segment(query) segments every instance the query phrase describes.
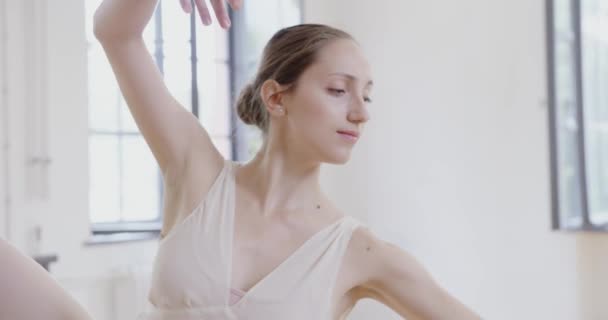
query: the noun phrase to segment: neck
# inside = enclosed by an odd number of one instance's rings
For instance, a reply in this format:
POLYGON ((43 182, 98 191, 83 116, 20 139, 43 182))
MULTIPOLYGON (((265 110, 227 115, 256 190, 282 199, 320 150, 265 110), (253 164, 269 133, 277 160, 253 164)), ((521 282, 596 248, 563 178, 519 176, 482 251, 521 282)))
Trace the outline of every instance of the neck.
POLYGON ((325 204, 324 196, 319 185, 320 163, 307 163, 287 154, 274 151, 270 147, 263 146, 256 156, 249 162, 241 167, 241 172, 237 178, 240 184, 244 186, 248 193, 252 198, 253 203, 260 211, 264 217, 281 216, 289 215, 296 212, 312 212, 325 204))

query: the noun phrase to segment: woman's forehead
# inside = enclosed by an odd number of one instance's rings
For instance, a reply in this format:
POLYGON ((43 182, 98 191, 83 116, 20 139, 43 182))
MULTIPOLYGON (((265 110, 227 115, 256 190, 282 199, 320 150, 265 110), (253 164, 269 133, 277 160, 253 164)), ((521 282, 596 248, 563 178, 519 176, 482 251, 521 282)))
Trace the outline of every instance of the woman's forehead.
POLYGON ((314 69, 316 75, 322 77, 342 77, 351 80, 363 81, 367 84, 371 79, 371 69, 367 59, 358 45, 353 40, 341 40, 337 41, 333 41, 321 50, 318 55, 315 63, 310 67, 314 69))
POLYGON ((347 63, 344 61, 332 64, 325 61, 319 61, 311 66, 310 71, 310 75, 317 80, 343 79, 343 80, 362 83, 366 86, 373 86, 373 81, 370 72, 369 67, 364 64, 355 64, 347 63))

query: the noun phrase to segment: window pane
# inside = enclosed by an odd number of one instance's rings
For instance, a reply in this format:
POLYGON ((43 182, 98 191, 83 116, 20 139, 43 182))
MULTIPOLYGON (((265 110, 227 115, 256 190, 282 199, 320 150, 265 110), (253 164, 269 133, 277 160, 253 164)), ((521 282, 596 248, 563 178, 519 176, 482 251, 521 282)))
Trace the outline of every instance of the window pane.
POLYGON ((217 44, 227 43, 228 31, 220 27, 218 23, 215 20, 215 16, 213 16, 213 24, 209 26, 203 26, 197 16, 196 27, 197 51, 199 60, 206 60, 210 63, 218 59, 218 55, 225 55, 220 51, 218 51, 217 44))
POLYGON ((581 178, 579 172, 579 155, 577 116, 576 110, 577 102, 575 56, 575 47, 572 22, 570 18, 571 10, 571 4, 569 0, 563 0, 554 2, 555 16, 556 16, 554 28, 556 29, 554 49, 555 57, 554 69, 555 73, 555 101, 557 145, 558 196, 559 204, 560 224, 565 227, 577 227, 582 223, 582 217, 581 178))
POLYGON ((120 92, 113 73, 105 55, 100 45, 92 44, 89 50, 88 61, 88 107, 89 126, 91 130, 114 131, 118 130, 118 121, 119 99, 121 99, 120 92))
POLYGON ((583 67, 584 101, 586 152, 588 188, 588 197, 591 222, 597 224, 608 223, 608 95, 607 91, 608 85, 608 0, 586 0, 581 2, 582 8, 582 33, 583 67))
POLYGON ((191 103, 191 67, 190 36, 190 20, 189 15, 184 13, 180 6, 172 3, 166 3, 162 7, 163 48, 164 79, 170 91, 179 102, 189 110, 192 110, 191 103))
POLYGON ((553 14, 554 30, 560 35, 566 34, 571 39, 574 35, 572 27, 573 26, 572 11, 572 0, 554 0, 554 9, 553 14))
POLYGON ((266 1, 261 1, 253 3, 249 2, 244 2, 246 25, 246 29, 249 32, 248 37, 250 40, 248 50, 250 61, 257 61, 260 57, 264 46, 274 33, 281 28, 301 23, 300 15, 300 1, 270 0, 266 1), (264 19, 259 19, 259 17, 264 17, 264 19))
POLYGON ((277 0, 277 4, 279 7, 279 13, 280 21, 281 25, 286 26, 297 24, 299 24, 301 20, 301 0, 290 0, 286 1, 282 0, 277 0))
POLYGON ((119 110, 120 118, 117 122, 119 123, 119 127, 121 132, 125 132, 136 133, 140 132, 136 124, 132 114, 122 94, 121 93, 118 99, 118 104, 119 104, 118 108, 119 110))
POLYGON ((119 183, 118 144, 118 137, 111 135, 91 135, 89 139, 89 179, 90 215, 93 223, 104 222, 110 222, 120 218, 119 188, 119 183))
POLYGON ((142 136, 123 136, 122 146, 123 154, 122 160, 123 170, 121 183, 123 187, 123 219, 127 221, 149 220, 153 220, 158 218, 160 214, 160 181, 158 166, 148 146, 142 136))
POLYGON ((583 211, 582 207, 581 178, 579 172, 578 161, 578 134, 575 129, 567 129, 563 128, 558 134, 558 139, 560 139, 558 150, 559 192, 560 193, 559 202, 561 221, 564 226, 571 227, 580 226, 582 223, 582 217, 583 211))
MULTIPOLYGON (((156 41, 156 15, 157 13, 156 10, 154 14, 146 26, 143 33, 143 38, 147 48, 150 53, 154 56, 154 54, 156 46, 155 39, 156 41)), ((158 4, 157 7, 158 9, 158 4)))
POLYGON ((226 136, 230 134, 230 101, 229 78, 229 66, 225 64, 211 63, 202 63, 198 65, 199 109, 199 120, 212 136, 226 136))
POLYGON ((215 39, 215 58, 217 62, 223 62, 228 63, 229 59, 229 32, 220 28, 215 31, 216 36, 215 39))
POLYGON ((214 137, 212 140, 214 144, 219 151, 223 156, 226 159, 232 159, 231 141, 229 137, 214 137))
POLYGON ((197 69, 199 108, 199 119, 212 136, 219 135, 223 136, 228 134, 230 122, 229 117, 230 111, 229 70, 227 63, 217 57, 218 52, 217 45, 226 45, 227 41, 228 33, 216 23, 207 27, 197 24, 197 54, 198 58, 197 69))

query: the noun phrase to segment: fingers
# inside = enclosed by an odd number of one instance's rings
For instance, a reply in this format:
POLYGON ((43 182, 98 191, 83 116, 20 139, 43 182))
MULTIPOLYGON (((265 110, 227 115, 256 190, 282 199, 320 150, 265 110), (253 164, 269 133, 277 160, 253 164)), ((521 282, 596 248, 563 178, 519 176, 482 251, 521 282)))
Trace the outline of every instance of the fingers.
POLYGON ((228 0, 228 2, 232 8, 234 10, 238 10, 242 7, 243 3, 243 0, 228 0))
POLYGON ((227 11, 225 4, 225 0, 210 0, 210 1, 212 5, 216 16, 222 27, 226 29, 231 26, 230 25, 230 20, 228 16, 227 11))
POLYGON ((191 0, 180 0, 180 4, 183 10, 187 13, 191 13, 192 9, 191 2, 191 0))
MULTIPOLYGON (((231 25, 231 23, 225 3, 227 1, 233 10, 239 10, 243 5, 243 0, 210 0, 212 6, 215 14, 219 22, 221 27, 228 29, 231 25)), ((211 16, 207 5, 205 0, 194 0, 195 5, 201 19, 204 25, 207 26, 212 23, 211 16)), ((190 13, 192 10, 191 0, 180 0, 180 4, 185 12, 190 13)))
POLYGON ((211 17, 209 11, 205 2, 205 0, 194 0, 200 17, 204 25, 207 26, 211 24, 211 17))

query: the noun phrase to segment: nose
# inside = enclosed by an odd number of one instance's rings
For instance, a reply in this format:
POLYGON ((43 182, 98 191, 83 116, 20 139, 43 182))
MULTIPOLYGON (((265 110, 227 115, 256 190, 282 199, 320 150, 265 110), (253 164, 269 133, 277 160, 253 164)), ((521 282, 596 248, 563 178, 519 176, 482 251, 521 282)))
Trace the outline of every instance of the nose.
POLYGON ((352 103, 352 107, 349 112, 348 116, 348 120, 352 122, 359 123, 364 123, 370 120, 370 116, 366 106, 365 103, 364 99, 358 99, 352 103))

